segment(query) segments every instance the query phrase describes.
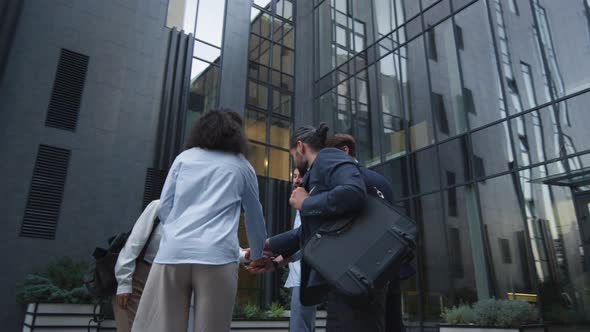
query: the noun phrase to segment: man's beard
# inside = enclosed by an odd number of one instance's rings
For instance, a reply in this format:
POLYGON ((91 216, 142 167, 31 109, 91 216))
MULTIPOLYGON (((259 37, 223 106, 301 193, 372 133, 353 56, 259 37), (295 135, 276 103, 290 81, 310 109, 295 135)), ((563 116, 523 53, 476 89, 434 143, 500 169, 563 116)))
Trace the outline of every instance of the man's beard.
POLYGON ((295 158, 294 163, 295 161, 295 167, 298 168, 299 171, 302 177, 308 169, 308 161, 301 155, 300 154, 299 158, 295 158))

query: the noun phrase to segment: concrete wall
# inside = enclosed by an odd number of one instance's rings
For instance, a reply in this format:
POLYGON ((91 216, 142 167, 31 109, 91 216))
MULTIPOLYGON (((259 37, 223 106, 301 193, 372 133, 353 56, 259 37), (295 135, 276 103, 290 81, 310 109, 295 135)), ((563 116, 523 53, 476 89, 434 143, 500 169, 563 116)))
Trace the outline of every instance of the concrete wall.
POLYGON ((6 267, 0 277, 0 323, 3 331, 15 331, 22 322, 22 307, 15 304, 16 285, 25 275, 45 266, 51 258, 67 255, 90 259, 94 246, 104 245, 107 238, 114 233, 128 229, 141 211, 146 169, 152 165, 168 35, 165 25, 167 0, 92 1, 88 0, 25 1, 0 90, 0 175, 0 190, 3 230, 0 234, 0 256, 6 267), (55 240, 24 238, 19 235, 37 151, 40 143, 72 150, 59 220, 55 240), (44 126, 61 47, 90 56, 76 132, 74 133, 44 126))

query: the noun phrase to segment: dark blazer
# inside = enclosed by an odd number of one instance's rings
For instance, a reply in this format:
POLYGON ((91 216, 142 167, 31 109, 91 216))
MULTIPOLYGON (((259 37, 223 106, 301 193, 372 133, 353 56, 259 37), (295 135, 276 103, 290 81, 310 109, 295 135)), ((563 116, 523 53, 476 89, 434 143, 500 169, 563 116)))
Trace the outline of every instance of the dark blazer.
MULTIPOLYGON (((289 257, 306 244, 310 236, 314 234, 324 225, 328 225, 340 216, 353 213, 359 213, 364 207, 366 203, 366 186, 356 161, 340 150, 333 148, 326 148, 321 150, 303 180, 303 186, 310 195, 304 202, 300 211, 302 227, 269 238, 270 248, 273 253, 289 257)), ((301 263, 301 281, 300 294, 302 304, 307 305, 319 304, 323 301, 328 290, 328 284, 317 272, 310 268, 303 259, 301 263)))

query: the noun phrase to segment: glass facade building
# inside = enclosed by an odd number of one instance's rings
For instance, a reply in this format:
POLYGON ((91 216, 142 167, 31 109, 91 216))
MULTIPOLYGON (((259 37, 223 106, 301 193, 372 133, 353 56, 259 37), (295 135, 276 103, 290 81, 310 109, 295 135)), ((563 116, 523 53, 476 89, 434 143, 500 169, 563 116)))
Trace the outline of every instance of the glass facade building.
MULTIPOLYGON (((393 186, 396 203, 419 224, 420 240, 415 261, 417 274, 402 283, 402 314, 409 331, 435 331, 443 308, 487 298, 525 297, 535 304, 552 331, 590 331, 590 131, 590 0, 158 0, 132 1, 8 1, 0 16, 6 19, 0 35, 0 72, 1 171, 9 175, 0 180, 5 231, 0 233, 0 242, 5 245, 3 260, 10 266, 0 281, 8 286, 0 301, 0 324, 11 330, 20 325, 15 285, 56 256, 71 255, 87 259, 95 246, 102 246, 106 238, 131 227, 144 206, 158 196, 168 167, 182 148, 188 132, 203 111, 213 108, 229 108, 243 115, 250 148, 247 156, 256 171, 269 235, 292 228, 293 213, 288 204, 292 163, 287 146, 293 128, 327 121, 332 133, 347 133, 356 136, 360 163, 388 177, 393 186)), ((241 271, 238 298, 239 304, 287 302, 282 287, 285 271, 256 277, 241 271)), ((248 246, 243 226, 239 235, 242 246, 248 246)))
MULTIPOLYGON (((247 66, 243 76, 237 76, 246 90, 242 111, 250 144, 249 158, 260 178, 261 200, 265 208, 269 232, 274 233, 290 228, 291 216, 288 205, 290 169, 288 142, 292 127, 326 121, 334 132, 354 134, 359 144, 359 161, 387 177, 393 183, 396 201, 420 225, 421 239, 416 260, 417 274, 402 284, 402 305, 405 324, 414 331, 434 329, 444 308, 489 297, 509 298, 518 294, 530 294, 547 321, 574 324, 590 318, 590 223, 588 219, 590 199, 590 149, 586 120, 590 120, 590 3, 585 0, 550 1, 546 0, 379 0, 363 1, 347 0, 253 1, 250 10, 250 30, 239 37, 248 39, 247 66)), ((190 126, 202 111, 222 104, 219 81, 223 63, 221 34, 199 34, 200 18, 206 11, 223 13, 224 2, 194 1, 179 1, 197 15, 184 15, 184 29, 196 35, 186 126, 190 126)), ((280 301, 280 276, 274 275, 259 278, 241 274, 240 301, 280 301)), ((169 9, 168 22, 175 13, 169 9)))
MULTIPOLYGON (((590 119, 590 6, 587 0, 552 1, 548 0, 375 0, 367 1, 341 0, 275 1, 252 2, 248 37, 247 69, 242 77, 247 95, 242 109, 250 142, 249 158, 259 176, 269 231, 274 233, 291 227, 288 205, 290 169, 288 142, 292 127, 326 121, 334 132, 354 134, 358 142, 360 162, 386 176, 394 186, 395 200, 420 225, 421 239, 415 263, 419 272, 402 285, 403 318, 410 331, 434 330, 444 308, 491 297, 510 298, 518 294, 530 294, 547 321, 571 324, 587 321, 590 316, 590 210, 590 147, 587 124, 590 119)), ((211 58, 210 65, 191 84, 191 112, 213 107, 221 63, 211 58)), ((266 276, 257 281, 245 275, 240 289, 242 299, 268 302, 280 299, 280 276, 266 276)), ((205 61, 208 53, 201 54, 196 45, 196 61, 205 61)))

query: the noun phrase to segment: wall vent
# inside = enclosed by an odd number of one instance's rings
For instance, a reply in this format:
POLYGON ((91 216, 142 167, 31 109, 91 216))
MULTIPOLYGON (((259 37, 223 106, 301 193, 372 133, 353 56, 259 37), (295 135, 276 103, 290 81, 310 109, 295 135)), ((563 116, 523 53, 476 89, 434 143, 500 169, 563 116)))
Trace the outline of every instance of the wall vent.
POLYGON ((147 207, 147 206, 151 201, 156 200, 160 198, 161 193, 165 180, 166 175, 164 171, 158 169, 152 168, 148 168, 147 171, 144 190, 143 201, 143 208, 147 207))
POLYGON ((27 204, 21 229, 20 236, 45 239, 54 239, 62 201, 70 156, 70 151, 65 149, 53 147, 45 145, 40 145, 37 156, 33 173, 27 204))
POLYGON ((49 104, 45 126, 71 131, 75 131, 77 123, 81 101, 87 70, 89 58, 88 56, 62 48, 60 56, 53 88, 49 104))

